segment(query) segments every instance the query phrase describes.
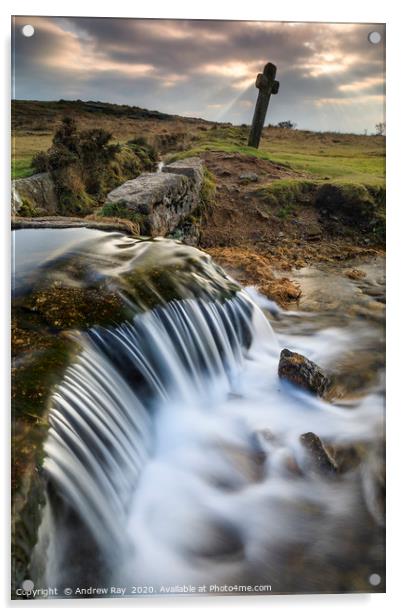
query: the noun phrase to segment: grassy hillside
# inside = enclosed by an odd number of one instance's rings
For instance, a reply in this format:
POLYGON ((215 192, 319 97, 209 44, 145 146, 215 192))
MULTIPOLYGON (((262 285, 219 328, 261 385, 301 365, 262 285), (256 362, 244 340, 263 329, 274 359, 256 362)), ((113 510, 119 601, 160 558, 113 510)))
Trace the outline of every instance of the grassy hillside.
POLYGON ((32 174, 31 159, 35 153, 50 147, 53 131, 64 115, 74 117, 80 129, 102 128, 113 133, 115 141, 123 142, 143 135, 164 156, 182 156, 208 151, 218 151, 249 155, 286 166, 308 178, 325 181, 333 180, 375 185, 383 185, 385 172, 385 138, 380 136, 361 136, 349 134, 327 133, 282 129, 272 127, 266 128, 258 150, 247 148, 248 126, 237 127, 227 124, 218 124, 199 119, 178 117, 134 107, 101 103, 74 101, 47 102, 43 101, 13 101, 12 108, 13 152, 13 178, 24 177, 32 174))
POLYGON ((174 147, 179 141, 189 146, 189 126, 196 133, 198 127, 204 127, 208 122, 191 118, 182 118, 158 112, 125 105, 117 105, 105 103, 76 101, 24 101, 14 100, 12 104, 12 178, 32 176, 31 160, 33 155, 42 150, 47 150, 51 145, 53 133, 63 117, 69 116, 74 118, 80 130, 89 130, 95 128, 101 128, 112 133, 115 141, 123 143, 138 136, 144 136, 163 153, 169 145, 174 147))
POLYGON ((348 134, 328 133, 283 129, 272 127, 266 128, 258 150, 247 146, 249 127, 212 126, 208 132, 204 132, 197 141, 197 145, 188 152, 179 153, 175 158, 198 154, 203 151, 217 150, 232 153, 239 153, 253 156, 286 166, 312 179, 346 181, 361 183, 380 184, 384 182, 385 172, 385 138, 380 136, 363 136, 348 134))

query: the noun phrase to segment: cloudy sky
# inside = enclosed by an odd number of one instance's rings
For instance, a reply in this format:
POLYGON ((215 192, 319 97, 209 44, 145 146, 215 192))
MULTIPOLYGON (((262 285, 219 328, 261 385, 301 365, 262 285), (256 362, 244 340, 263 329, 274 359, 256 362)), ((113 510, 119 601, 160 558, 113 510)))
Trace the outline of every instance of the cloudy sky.
POLYGON ((273 123, 283 120, 296 121, 299 128, 356 132, 373 131, 375 124, 384 119, 384 29, 380 25, 261 22, 91 18, 16 17, 14 33, 14 98, 43 100, 76 99, 124 103, 170 113, 236 123, 250 123, 257 94, 255 78, 268 60, 277 65, 277 78, 280 82, 279 94, 271 98, 267 121, 273 123), (375 46, 368 41, 368 34, 373 31, 382 33, 382 42, 375 46), (29 39, 23 36, 21 27, 26 24, 33 24, 36 33, 29 39))

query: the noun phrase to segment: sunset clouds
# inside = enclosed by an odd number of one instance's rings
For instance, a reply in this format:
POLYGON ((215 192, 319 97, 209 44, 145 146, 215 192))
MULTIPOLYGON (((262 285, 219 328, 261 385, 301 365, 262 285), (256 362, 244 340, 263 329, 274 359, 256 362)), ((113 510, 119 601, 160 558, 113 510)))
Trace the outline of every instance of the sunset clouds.
POLYGON ((250 121, 257 92, 254 85, 256 75, 268 60, 277 64, 281 92, 272 100, 269 121, 274 123, 288 119, 297 122, 299 127, 322 130, 373 131, 375 123, 383 120, 384 89, 384 44, 373 45, 368 42, 368 33, 374 30, 384 33, 383 26, 363 24, 321 24, 218 21, 144 20, 89 18, 16 17, 15 22, 14 51, 15 69, 14 98, 56 100, 62 98, 126 103, 166 112, 240 123, 250 121), (35 35, 29 39, 22 36, 21 27, 28 23, 35 27, 35 35))

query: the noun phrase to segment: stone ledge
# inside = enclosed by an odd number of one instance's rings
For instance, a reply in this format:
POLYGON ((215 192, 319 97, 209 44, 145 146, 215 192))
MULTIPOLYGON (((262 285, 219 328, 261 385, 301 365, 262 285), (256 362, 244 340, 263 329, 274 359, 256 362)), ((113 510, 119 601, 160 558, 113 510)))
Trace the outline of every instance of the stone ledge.
POLYGON ((163 166, 162 171, 164 173, 171 173, 184 175, 188 177, 196 183, 197 187, 201 185, 204 173, 203 161, 197 157, 189 157, 189 158, 170 163, 163 166))
POLYGON ((106 199, 106 203, 119 205, 137 215, 142 233, 153 236, 165 235, 171 232, 200 205, 200 192, 203 176, 203 164, 201 159, 193 157, 165 166, 162 173, 145 173, 134 179, 126 182, 109 193, 106 199))
POLYGON ((119 220, 94 220, 82 218, 56 216, 42 217, 19 217, 17 216, 12 218, 11 227, 13 230, 24 229, 41 229, 50 228, 54 229, 77 228, 82 228, 82 227, 107 231, 117 231, 134 235, 138 235, 138 230, 134 224, 129 221, 119 220))

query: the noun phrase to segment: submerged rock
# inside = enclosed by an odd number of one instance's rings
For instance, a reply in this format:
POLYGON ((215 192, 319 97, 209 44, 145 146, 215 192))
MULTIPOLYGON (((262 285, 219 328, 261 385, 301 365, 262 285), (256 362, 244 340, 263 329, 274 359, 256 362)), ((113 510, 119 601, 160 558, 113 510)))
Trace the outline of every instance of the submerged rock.
POLYGON ((184 550, 192 560, 207 559, 213 561, 232 561, 244 559, 244 545, 240 530, 235 525, 219 519, 201 519, 197 520, 194 526, 195 535, 191 535, 191 543, 185 535, 182 540, 184 550))
POLYGON ((348 444, 350 445, 342 444, 334 444, 325 442, 324 447, 336 464, 340 474, 346 473, 352 471, 358 467, 367 454, 367 447, 364 443, 348 444))
POLYGON ((379 441, 375 447, 371 449, 362 465, 361 471, 363 491, 367 508, 374 520, 381 526, 385 526, 386 490, 385 455, 384 447, 379 441))
POLYGON ((336 463, 324 446, 320 438, 312 432, 301 434, 300 441, 302 445, 308 452, 310 462, 314 469, 323 473, 336 473, 338 470, 336 463))
POLYGON ((330 380, 319 366, 302 355, 291 351, 287 349, 282 349, 278 369, 279 377, 287 380, 295 385, 299 386, 317 395, 322 396, 326 393, 330 385, 330 380))

